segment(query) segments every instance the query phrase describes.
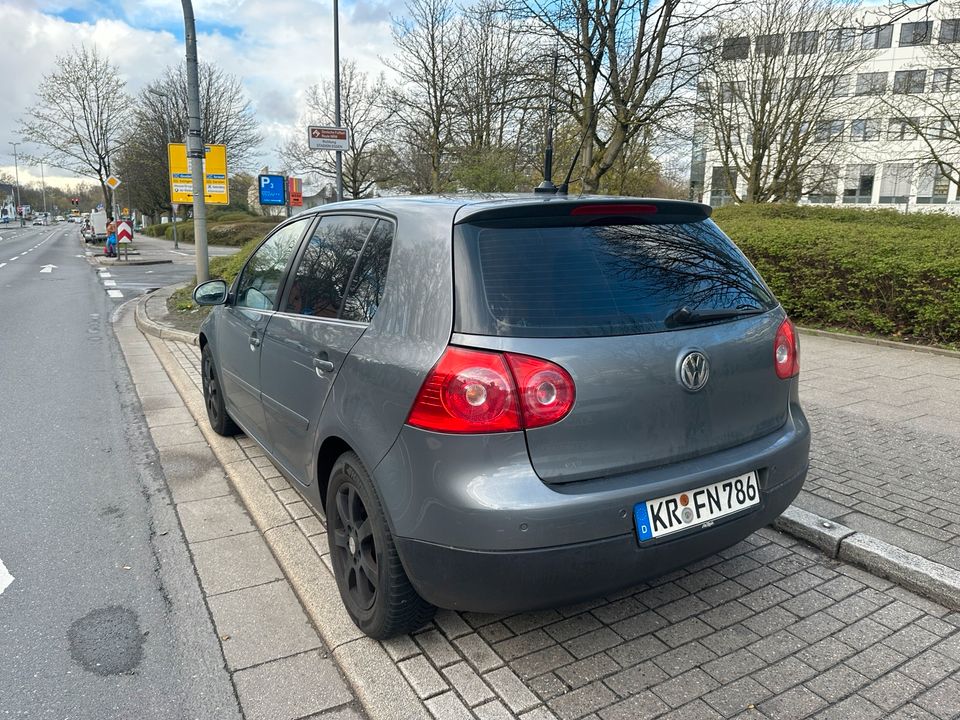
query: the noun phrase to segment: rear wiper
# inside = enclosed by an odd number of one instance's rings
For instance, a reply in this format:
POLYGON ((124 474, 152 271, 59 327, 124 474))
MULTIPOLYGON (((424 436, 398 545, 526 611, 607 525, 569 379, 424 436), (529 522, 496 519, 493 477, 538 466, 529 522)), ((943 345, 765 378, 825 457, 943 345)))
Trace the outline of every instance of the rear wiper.
POLYGON ((693 310, 686 306, 682 306, 668 315, 664 321, 667 326, 694 324, 702 322, 761 314, 767 311, 763 308, 751 307, 744 307, 720 309, 693 310))

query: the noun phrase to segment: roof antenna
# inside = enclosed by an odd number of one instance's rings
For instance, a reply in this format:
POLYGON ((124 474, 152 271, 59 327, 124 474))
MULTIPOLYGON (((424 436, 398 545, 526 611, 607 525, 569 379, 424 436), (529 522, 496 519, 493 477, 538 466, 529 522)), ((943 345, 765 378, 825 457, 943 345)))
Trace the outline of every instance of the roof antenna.
POLYGON ((558 50, 556 46, 553 57, 553 71, 550 100, 548 108, 544 165, 544 181, 533 190, 538 194, 557 194, 557 188, 552 181, 553 147, 553 127, 556 113, 555 100, 555 90, 557 81, 558 63, 558 50))

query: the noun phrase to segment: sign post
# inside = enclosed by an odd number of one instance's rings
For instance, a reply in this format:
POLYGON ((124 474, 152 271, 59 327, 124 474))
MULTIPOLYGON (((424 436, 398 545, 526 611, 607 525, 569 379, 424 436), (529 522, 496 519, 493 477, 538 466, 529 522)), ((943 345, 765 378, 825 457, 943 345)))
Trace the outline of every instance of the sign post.
POLYGON ((124 245, 124 261, 128 260, 128 250, 127 246, 132 242, 133 233, 131 224, 127 220, 122 220, 116 224, 116 232, 118 244, 124 245))

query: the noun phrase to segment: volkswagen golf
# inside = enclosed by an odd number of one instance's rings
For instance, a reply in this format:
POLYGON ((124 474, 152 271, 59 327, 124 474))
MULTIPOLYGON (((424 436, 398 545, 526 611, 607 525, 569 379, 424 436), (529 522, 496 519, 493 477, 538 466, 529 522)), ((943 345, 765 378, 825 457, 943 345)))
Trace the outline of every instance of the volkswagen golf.
POLYGON ((385 198, 332 204, 294 216, 267 235, 230 286, 218 279, 199 285, 193 295, 199 304, 216 306, 201 327, 203 391, 210 424, 220 434, 243 432, 258 443, 291 484, 325 517, 332 564, 344 605, 360 629, 377 639, 418 628, 437 608, 504 613, 577 602, 653 578, 734 544, 777 517, 797 495, 807 473, 810 429, 798 401, 799 346, 796 329, 754 268, 699 203, 664 200, 530 195, 498 198, 429 197, 385 198))

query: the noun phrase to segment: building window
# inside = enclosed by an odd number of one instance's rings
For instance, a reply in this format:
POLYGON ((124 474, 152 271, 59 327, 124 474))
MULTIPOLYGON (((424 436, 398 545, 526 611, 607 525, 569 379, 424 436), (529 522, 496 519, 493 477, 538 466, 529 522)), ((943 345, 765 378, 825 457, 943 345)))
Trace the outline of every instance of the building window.
POLYGON ((918 94, 924 92, 925 86, 926 70, 904 70, 895 72, 894 78, 893 91, 896 94, 918 94))
POLYGON ((872 199, 875 171, 875 165, 847 165, 844 182, 843 203, 870 203, 872 199))
POLYGON ((825 49, 827 52, 850 51, 855 50, 858 31, 854 28, 840 28, 831 30, 825 32, 825 49))
POLYGON ((727 38, 723 40, 722 60, 730 60, 745 59, 749 56, 750 40, 748 36, 741 36, 739 37, 727 38))
POLYGON ((948 195, 950 182, 948 178, 934 162, 921 166, 918 174, 916 203, 921 204, 946 204, 948 195))
POLYGON ((855 94, 859 96, 882 94, 886 91, 887 76, 887 72, 875 72, 873 73, 861 73, 857 75, 855 94))
POLYGON ((742 96, 744 81, 730 81, 728 82, 722 82, 720 86, 721 94, 721 101, 724 103, 732 103, 742 96))
POLYGON ((804 31, 791 33, 789 52, 793 55, 798 55, 812 54, 816 53, 819 35, 818 31, 804 31))
POLYGON ((880 121, 876 119, 856 119, 851 122, 850 133, 850 141, 872 141, 879 140, 881 135, 881 128, 880 121))
POLYGON ((907 203, 909 198, 913 173, 913 165, 909 163, 887 163, 883 165, 881 181, 879 202, 900 204, 907 203))
POLYGON ((931 92, 947 92, 960 90, 960 68, 939 68, 934 69, 930 89, 931 92))
POLYGON ((888 128, 888 139, 904 141, 909 140, 913 140, 917 138, 917 128, 922 118, 890 118, 888 128))
POLYGON ((899 44, 902 47, 926 45, 930 43, 932 37, 933 21, 922 21, 924 22, 903 23, 901 26, 899 44))
POLYGON ((733 197, 728 186, 735 184, 731 175, 724 166, 714 166, 712 169, 711 181, 710 204, 713 207, 719 207, 733 202, 733 197))
POLYGON ((844 128, 844 120, 828 120, 819 122, 814 126, 814 140, 817 142, 825 142, 842 137, 844 128))
POLYGON ((941 21, 940 33, 938 40, 940 44, 948 44, 960 42, 960 19, 946 19, 941 21))
POLYGON ((928 126, 925 131, 927 138, 946 140, 956 140, 958 136, 955 121, 953 117, 932 117, 928 126))
POLYGON ((839 166, 833 165, 826 166, 813 167, 806 173, 808 190, 807 191, 807 199, 810 203, 825 204, 833 204, 837 198, 837 187, 839 180, 839 166))
POLYGON ((861 47, 864 49, 881 49, 890 48, 892 44, 892 37, 893 29, 892 25, 882 25, 865 29, 861 37, 861 47))
POLYGON ((822 88, 828 93, 830 97, 845 97, 850 95, 852 87, 852 80, 851 76, 845 75, 841 76, 831 75, 824 75, 822 83, 822 88))
POLYGON ((785 46, 785 36, 782 34, 772 34, 770 35, 761 35, 756 38, 755 43, 755 50, 758 55, 774 57, 782 54, 785 46))

